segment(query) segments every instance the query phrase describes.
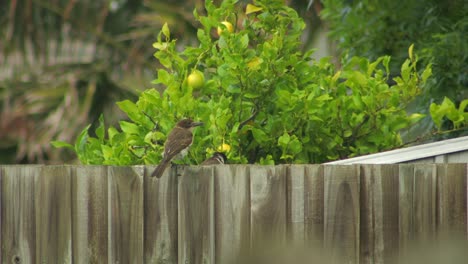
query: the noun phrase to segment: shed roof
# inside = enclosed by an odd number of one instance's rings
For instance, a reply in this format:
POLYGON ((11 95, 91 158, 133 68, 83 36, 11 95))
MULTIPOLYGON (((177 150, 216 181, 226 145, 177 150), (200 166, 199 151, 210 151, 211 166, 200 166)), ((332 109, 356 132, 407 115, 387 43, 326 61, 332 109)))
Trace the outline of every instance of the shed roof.
POLYGON ((345 165, 350 164, 388 164, 409 162, 423 159, 452 153, 465 152, 468 160, 468 136, 465 136, 436 142, 388 151, 347 159, 330 162, 325 164, 341 164, 345 165))

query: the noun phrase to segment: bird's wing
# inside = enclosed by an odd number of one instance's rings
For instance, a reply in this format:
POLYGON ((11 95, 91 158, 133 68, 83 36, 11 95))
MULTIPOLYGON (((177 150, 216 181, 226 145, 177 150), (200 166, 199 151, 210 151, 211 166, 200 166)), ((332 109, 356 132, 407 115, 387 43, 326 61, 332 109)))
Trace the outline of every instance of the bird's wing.
POLYGON ((173 159, 172 158, 183 150, 191 145, 193 136, 190 130, 176 127, 170 133, 166 141, 164 155, 166 157, 169 159, 173 159))

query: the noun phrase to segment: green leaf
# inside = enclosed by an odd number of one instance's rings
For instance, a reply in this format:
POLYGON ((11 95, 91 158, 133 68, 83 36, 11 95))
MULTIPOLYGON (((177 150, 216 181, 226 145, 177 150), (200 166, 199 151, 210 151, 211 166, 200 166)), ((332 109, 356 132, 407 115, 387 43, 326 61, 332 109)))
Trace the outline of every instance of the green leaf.
POLYGON ((197 37, 201 44, 205 45, 209 45, 211 40, 211 38, 207 35, 205 30, 201 29, 198 29, 197 33, 197 37))
POLYGON ((315 98, 314 99, 314 100, 319 101, 328 101, 334 99, 328 94, 324 94, 315 98))
POLYGON ((379 62, 380 64, 384 58, 385 57, 381 57, 379 58, 375 61, 374 62, 369 64, 367 70, 367 74, 368 76, 372 76, 372 74, 377 66, 378 66, 379 62))
POLYGON ((165 23, 164 24, 162 28, 162 32, 164 36, 168 39, 170 39, 170 32, 167 22, 165 23))
POLYGON ((382 64, 384 65, 386 73, 389 74, 390 72, 389 65, 391 58, 390 56, 384 56, 383 59, 382 64))
POLYGON ((268 138, 269 138, 265 132, 261 130, 256 128, 252 128, 251 130, 254 138, 257 142, 261 144, 264 143, 268 142, 268 138))
POLYGON ((105 145, 101 145, 101 149, 104 160, 109 160, 113 158, 114 157, 114 153, 113 150, 110 146, 105 145))
POLYGON ((411 61, 415 60, 414 59, 413 51, 414 45, 415 44, 411 44, 408 50, 408 54, 411 61))
POLYGON ((358 71, 354 71, 349 77, 349 81, 350 80, 357 83, 361 86, 366 86, 367 84, 367 77, 362 73, 358 71))
POLYGON ((117 104, 121 110, 127 114, 132 121, 136 122, 140 120, 142 116, 142 114, 138 108, 138 107, 136 104, 129 100, 123 100, 125 101, 117 102, 117 104))
POLYGON ((258 57, 255 57, 247 63, 248 68, 251 70, 255 70, 259 69, 261 64, 263 63, 263 59, 258 57))
POLYGON ((417 113, 413 113, 415 114, 411 114, 408 118, 409 118, 411 124, 414 124, 418 122, 426 116, 427 115, 417 113))
POLYGON ((435 103, 431 103, 430 108, 430 114, 433 121, 439 130, 441 128, 442 119, 444 115, 440 110, 439 112, 440 107, 435 103))
POLYGON ((114 136, 120 133, 113 127, 109 127, 108 131, 108 135, 110 143, 112 144, 114 143, 113 140, 114 136))
POLYGON ((247 34, 244 34, 240 39, 240 48, 243 49, 247 48, 249 43, 249 38, 247 34))
POLYGON ((433 103, 430 106, 430 113, 432 118, 438 129, 441 129, 442 121, 445 116, 453 122, 457 122, 460 118, 459 113, 456 108, 454 103, 449 99, 446 96, 443 101, 440 105, 433 103))
POLYGON ((123 101, 117 102, 117 104, 122 111, 128 114, 128 113, 132 113, 139 112, 139 110, 135 103, 129 100, 125 100, 123 101))
POLYGON ((56 148, 67 148, 71 150, 75 151, 75 149, 73 145, 67 142, 61 141, 52 141, 51 144, 56 148))
POLYGON ((244 93, 244 97, 247 98, 252 99, 257 98, 263 95, 259 94, 261 93, 252 93, 246 92, 248 93, 244 93))
POLYGON ((168 43, 164 43, 156 42, 152 45, 155 49, 162 50, 166 50, 168 46, 168 43))
POLYGON ((96 135, 101 142, 104 142, 105 132, 104 118, 102 114, 101 114, 99 118, 99 125, 95 131, 96 135))
POLYGON ((290 141, 290 135, 288 133, 284 132, 284 134, 278 138, 278 145, 284 148, 286 148, 288 145, 290 141))
POLYGON ((424 82, 425 84, 427 80, 432 74, 432 64, 429 64, 425 69, 422 74, 421 76, 423 84, 424 82))
POLYGON ((170 81, 172 81, 173 78, 172 77, 167 71, 163 69, 159 69, 157 72, 157 79, 152 83, 156 84, 161 83, 167 85, 169 85, 170 81))
POLYGON ((133 123, 128 122, 124 121, 120 121, 119 123, 121 128, 123 132, 130 135, 133 134, 138 135, 139 133, 139 127, 133 123))
POLYGON ((351 130, 347 129, 349 130, 345 130, 343 134, 344 137, 347 138, 351 136, 353 134, 351 130))
POLYGON ((84 128, 75 141, 75 150, 77 154, 79 159, 86 164, 87 159, 86 158, 86 144, 89 136, 88 135, 88 131, 91 125, 88 125, 88 126, 84 128))
POLYGON ((466 99, 464 100, 460 103, 458 111, 461 113, 465 113, 467 111, 465 111, 468 105, 468 99, 466 99))
POLYGON ((272 156, 273 155, 268 154, 265 158, 263 157, 260 158, 260 160, 259 164, 264 165, 275 165, 275 162, 272 156))
POLYGON ((401 68, 401 76, 404 82, 408 82, 410 77, 411 68, 409 66, 410 62, 411 61, 407 59, 402 65, 401 68))
POLYGON ((263 8, 250 4, 247 4, 247 5, 245 13, 246 15, 257 12, 261 11, 263 8))
POLYGON ((302 144, 297 137, 297 136, 294 135, 293 138, 290 143, 289 146, 290 153, 293 155, 296 155, 301 152, 303 148, 302 144))

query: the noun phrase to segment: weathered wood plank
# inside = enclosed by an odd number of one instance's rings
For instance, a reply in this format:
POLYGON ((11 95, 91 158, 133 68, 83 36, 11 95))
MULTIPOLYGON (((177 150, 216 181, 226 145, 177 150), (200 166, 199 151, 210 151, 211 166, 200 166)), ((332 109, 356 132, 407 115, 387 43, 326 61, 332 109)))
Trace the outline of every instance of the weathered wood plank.
POLYGON ((436 164, 417 164, 410 164, 400 165, 399 170, 399 218, 400 254, 406 255, 408 249, 412 243, 435 239, 436 229, 436 213, 437 183, 436 164))
POLYGON ((360 263, 393 263, 397 256, 399 243, 398 208, 399 197, 398 192, 399 188, 398 181, 398 165, 361 165, 361 174, 360 181, 361 185, 360 196, 360 263))
POLYGON ((264 245, 265 240, 274 241, 280 244, 286 242, 287 210, 287 187, 286 166, 262 166, 250 165, 250 196, 251 200, 250 204, 251 208, 251 245, 255 247, 264 245))
POLYGON ((40 174, 37 179, 35 196, 36 238, 36 259, 35 263, 69 263, 72 258, 72 234, 71 229, 72 223, 71 206, 72 208, 71 197, 71 167, 67 166, 45 166, 40 170, 40 174))
POLYGON ((438 232, 442 235, 455 235, 460 236, 466 239, 467 237, 467 164, 437 164, 437 190, 438 194, 437 209, 437 226, 438 232))
POLYGON ((304 200, 305 233, 307 243, 320 248, 323 246, 324 236, 324 178, 323 176, 324 166, 318 165, 309 165, 305 167, 304 190, 304 200))
POLYGON ((36 249, 35 232, 36 234, 35 215, 35 205, 34 201, 35 191, 35 182, 41 168, 41 166, 2 166, 0 172, 0 256, 1 263, 31 263, 35 262, 36 249))
POLYGON ((104 166, 74 166, 72 170, 72 219, 73 223, 72 228, 72 257, 73 263, 108 263, 108 185, 107 168, 104 166))
POLYGON ((414 206, 413 198, 414 190, 414 164, 400 164, 399 167, 399 235, 399 247, 400 255, 406 254, 407 250, 414 239, 415 235, 413 210, 414 206))
POLYGON ((144 212, 145 216, 144 229, 144 263, 178 263, 178 181, 179 177, 173 171, 168 169, 160 179, 150 176, 155 167, 147 167, 145 172, 144 189, 144 212))
POLYGON ((109 263, 143 263, 143 222, 143 174, 144 172, 143 167, 108 167, 109 214, 109 253, 109 263))
POLYGON ((288 244, 303 244, 306 240, 305 225, 306 221, 305 210, 305 191, 304 187, 305 177, 305 165, 291 165, 290 167, 286 167, 289 173, 287 173, 287 226, 288 244))
POLYGON ((239 263, 236 258, 241 254, 245 254, 250 249, 250 184, 249 171, 246 166, 216 166, 215 169, 215 228, 215 239, 216 243, 215 248, 215 263, 239 263))
POLYGON ((189 167, 184 170, 180 179, 178 194, 179 207, 178 224, 179 228, 178 239, 179 243, 178 254, 179 263, 188 263, 192 264, 205 263, 214 263, 215 250, 214 217, 214 175, 212 166, 205 166, 201 167, 189 167))
POLYGON ((414 175, 416 184, 414 186, 414 198, 413 200, 414 204, 413 208, 414 210, 415 238, 422 241, 435 239, 436 230, 436 211, 437 207, 436 203, 437 193, 437 181, 436 164, 415 164, 414 171, 414 175))
POLYGON ((359 214, 360 210, 359 199, 359 166, 353 165, 343 165, 339 166, 325 166, 324 171, 324 183, 325 189, 324 195, 325 199, 324 214, 324 244, 326 249, 331 251, 332 257, 332 261, 336 263, 359 263, 359 226, 360 220, 359 214))

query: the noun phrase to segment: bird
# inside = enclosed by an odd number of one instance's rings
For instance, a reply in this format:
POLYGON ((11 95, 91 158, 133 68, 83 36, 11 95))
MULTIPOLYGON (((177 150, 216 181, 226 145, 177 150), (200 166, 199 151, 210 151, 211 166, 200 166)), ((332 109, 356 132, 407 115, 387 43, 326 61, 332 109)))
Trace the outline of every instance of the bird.
POLYGON ((200 165, 212 165, 221 164, 225 164, 227 160, 227 158, 225 154, 220 152, 215 152, 212 156, 201 163, 200 165))
POLYGON ((196 122, 189 118, 179 121, 169 134, 165 142, 164 147, 163 157, 160 163, 156 168, 150 176, 160 178, 163 174, 166 168, 170 163, 172 159, 177 158, 183 158, 188 152, 188 150, 193 140, 193 136, 192 132, 195 127, 204 125, 202 122, 196 122))

